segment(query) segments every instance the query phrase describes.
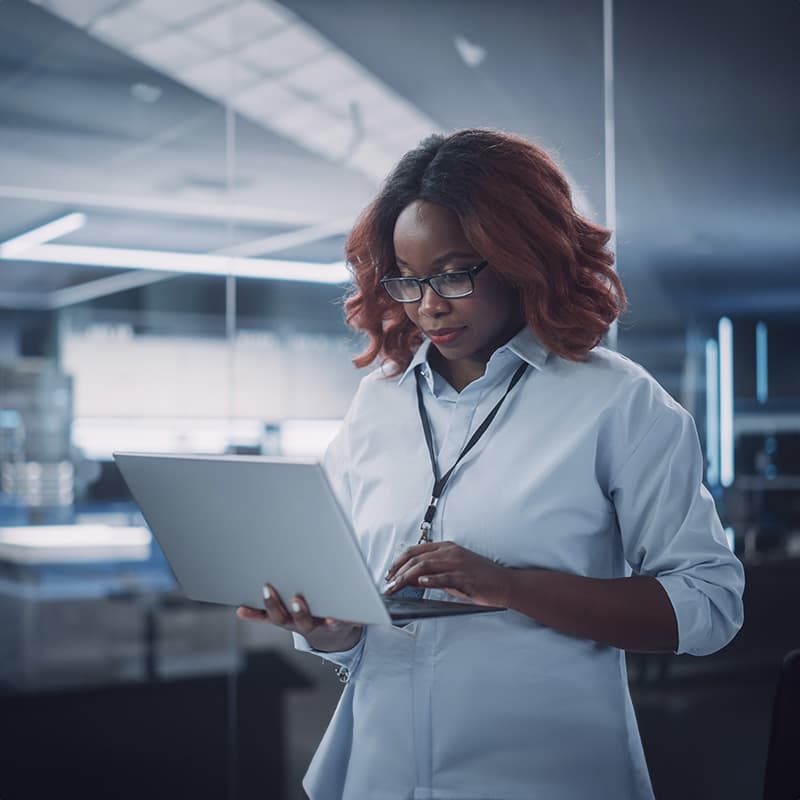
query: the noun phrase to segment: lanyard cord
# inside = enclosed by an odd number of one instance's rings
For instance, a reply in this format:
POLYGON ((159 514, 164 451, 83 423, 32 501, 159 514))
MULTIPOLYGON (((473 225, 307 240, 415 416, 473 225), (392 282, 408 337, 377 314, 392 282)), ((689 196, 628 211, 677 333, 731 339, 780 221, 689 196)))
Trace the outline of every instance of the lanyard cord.
POLYGON ((529 365, 524 362, 515 372, 505 392, 474 433, 448 471, 440 477, 434 450, 432 432, 429 418, 424 406, 420 377, 420 365, 416 366, 415 373, 418 407, 420 417, 430 458, 434 480, 430 503, 425 513, 423 521, 420 526, 421 535, 418 543, 429 542, 431 525, 439 500, 452 473, 460 461, 475 445, 484 434, 495 417, 507 396, 522 377, 529 365))

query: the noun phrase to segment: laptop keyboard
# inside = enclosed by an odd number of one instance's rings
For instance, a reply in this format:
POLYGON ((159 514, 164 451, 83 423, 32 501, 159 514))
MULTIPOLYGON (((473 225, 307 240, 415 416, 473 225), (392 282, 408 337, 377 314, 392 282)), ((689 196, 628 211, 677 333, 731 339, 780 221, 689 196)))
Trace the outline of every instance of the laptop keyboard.
POLYGON ((412 613, 421 609, 447 609, 457 605, 466 605, 452 601, 443 601, 420 598, 407 598, 385 597, 384 603, 388 611, 393 614, 407 612, 412 613))

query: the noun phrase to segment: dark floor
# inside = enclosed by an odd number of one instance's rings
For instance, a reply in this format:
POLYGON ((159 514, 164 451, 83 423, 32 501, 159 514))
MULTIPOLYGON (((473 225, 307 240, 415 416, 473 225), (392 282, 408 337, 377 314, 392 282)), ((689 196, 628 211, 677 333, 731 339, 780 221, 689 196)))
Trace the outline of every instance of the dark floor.
POLYGON ((710 685, 634 690, 633 694, 643 742, 657 800, 756 800, 761 798, 775 680, 765 676, 742 681, 732 681, 719 686, 710 685))

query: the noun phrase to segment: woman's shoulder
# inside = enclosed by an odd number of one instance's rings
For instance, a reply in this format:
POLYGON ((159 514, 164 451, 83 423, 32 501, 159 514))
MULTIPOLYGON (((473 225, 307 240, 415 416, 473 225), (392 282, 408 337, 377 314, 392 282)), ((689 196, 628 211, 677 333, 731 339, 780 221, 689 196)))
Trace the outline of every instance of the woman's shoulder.
POLYGON ((621 353, 599 345, 589 353, 584 361, 576 362, 554 358, 554 373, 568 380, 576 392, 590 397, 596 406, 638 408, 654 411, 665 408, 682 411, 681 407, 657 381, 646 368, 621 353))
POLYGON ((361 377, 352 401, 352 407, 362 410, 366 407, 375 410, 381 408, 381 404, 389 403, 398 393, 398 386, 402 373, 398 374, 395 365, 389 362, 385 362, 365 372, 361 377))

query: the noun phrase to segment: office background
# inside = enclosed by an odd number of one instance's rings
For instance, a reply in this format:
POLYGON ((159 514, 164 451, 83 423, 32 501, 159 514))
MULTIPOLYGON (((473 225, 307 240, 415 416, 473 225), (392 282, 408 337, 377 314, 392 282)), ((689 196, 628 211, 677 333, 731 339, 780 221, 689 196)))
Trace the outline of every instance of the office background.
POLYGON ((618 266, 631 307, 612 335, 612 344, 648 369, 695 417, 707 463, 707 477, 732 545, 747 567, 746 623, 735 643, 713 658, 630 656, 631 682, 658 798, 759 797, 775 679, 782 654, 800 643, 800 239, 800 109, 797 104, 799 3, 793 2, 538 0, 333 0, 0 0, 0 686, 0 763, 0 797, 45 797, 48 779, 88 796, 130 792, 150 773, 149 796, 177 796, 195 764, 198 796, 293 798, 340 689, 332 669, 291 651, 287 636, 183 600, 110 460, 111 450, 317 455, 335 432, 360 377, 350 360, 363 343, 343 325, 341 299, 348 283, 341 256, 345 233, 398 157, 429 133, 480 125, 518 132, 543 144, 565 169, 583 213, 614 228, 618 266), (46 721, 59 735, 63 752, 41 776, 28 771, 23 795, 17 775, 34 764, 35 724, 46 721))

